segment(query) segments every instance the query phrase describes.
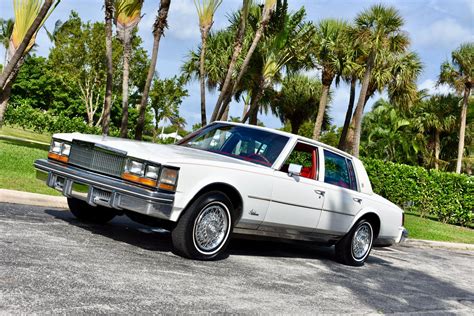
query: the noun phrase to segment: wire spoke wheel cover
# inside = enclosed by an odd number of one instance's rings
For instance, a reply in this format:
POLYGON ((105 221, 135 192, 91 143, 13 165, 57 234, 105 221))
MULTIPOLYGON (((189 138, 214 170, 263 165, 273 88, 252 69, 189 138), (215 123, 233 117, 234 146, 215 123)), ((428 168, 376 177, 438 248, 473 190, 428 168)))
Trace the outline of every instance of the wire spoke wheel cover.
POLYGON ((356 230, 353 236, 351 247, 352 254, 355 260, 363 260, 371 249, 373 235, 372 228, 369 223, 364 223, 356 230))
POLYGON ((209 255, 216 253, 224 244, 228 237, 230 230, 230 226, 229 222, 230 216, 230 212, 225 204, 216 201, 208 204, 201 210, 194 223, 193 234, 193 241, 195 246, 198 251, 204 254, 209 255))

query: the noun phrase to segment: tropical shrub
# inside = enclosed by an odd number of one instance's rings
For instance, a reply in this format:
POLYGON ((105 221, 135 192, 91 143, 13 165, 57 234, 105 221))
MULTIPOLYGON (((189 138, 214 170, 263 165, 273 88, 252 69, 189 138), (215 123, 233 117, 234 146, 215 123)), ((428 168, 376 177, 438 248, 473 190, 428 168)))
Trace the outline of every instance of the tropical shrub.
POLYGON ((474 177, 463 174, 458 174, 425 169, 421 167, 417 167, 393 163, 374 159, 364 158, 363 161, 371 181, 375 193, 379 194, 408 211, 416 212, 423 216, 431 215, 446 223, 456 224, 464 226, 472 226, 474 218, 474 177))

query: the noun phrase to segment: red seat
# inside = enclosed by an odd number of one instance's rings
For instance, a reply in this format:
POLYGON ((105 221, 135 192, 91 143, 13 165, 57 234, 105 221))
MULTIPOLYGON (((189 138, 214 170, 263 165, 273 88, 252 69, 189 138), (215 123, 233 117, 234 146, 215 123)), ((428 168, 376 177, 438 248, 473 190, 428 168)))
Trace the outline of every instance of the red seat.
POLYGON ((312 168, 310 167, 303 167, 301 171, 301 172, 300 176, 303 177, 307 178, 311 178, 312 174, 312 168))

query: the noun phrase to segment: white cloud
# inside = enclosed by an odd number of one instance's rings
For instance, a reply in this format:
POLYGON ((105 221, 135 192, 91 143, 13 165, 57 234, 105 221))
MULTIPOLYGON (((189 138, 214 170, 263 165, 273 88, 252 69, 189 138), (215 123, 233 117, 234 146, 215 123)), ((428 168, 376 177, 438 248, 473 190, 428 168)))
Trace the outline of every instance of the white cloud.
POLYGON ((435 81, 431 79, 427 79, 420 84, 419 85, 418 87, 421 91, 421 89, 425 89, 427 90, 429 94, 443 94, 445 95, 449 93, 453 93, 454 91, 453 89, 448 86, 449 85, 444 84, 437 86, 435 81))
POLYGON ((454 18, 445 18, 436 21, 424 28, 416 29, 412 32, 413 36, 413 42, 420 46, 437 48, 442 47, 451 49, 463 42, 472 41, 474 38, 474 33, 468 28, 462 26, 454 18))

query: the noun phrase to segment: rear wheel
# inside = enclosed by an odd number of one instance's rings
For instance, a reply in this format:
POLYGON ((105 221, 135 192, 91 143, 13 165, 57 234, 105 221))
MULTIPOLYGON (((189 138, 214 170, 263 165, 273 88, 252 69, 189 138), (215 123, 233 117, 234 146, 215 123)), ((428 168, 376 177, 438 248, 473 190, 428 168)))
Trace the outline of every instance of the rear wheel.
POLYGON ((201 260, 211 260, 216 258, 224 252, 230 239, 229 237, 233 227, 233 206, 226 194, 216 191, 206 193, 194 201, 187 209, 178 222, 172 233, 172 239, 174 247, 177 253, 185 257, 201 260))
POLYGON ((109 208, 102 206, 92 206, 88 204, 84 201, 74 198, 67 198, 68 205, 71 212, 76 218, 82 221, 91 223, 100 224, 105 224, 111 220, 117 215, 115 211, 109 208))
POLYGON ((373 241, 373 228, 369 221, 363 219, 354 226, 347 235, 336 244, 336 259, 343 264, 354 266, 362 266, 370 253, 373 241))

